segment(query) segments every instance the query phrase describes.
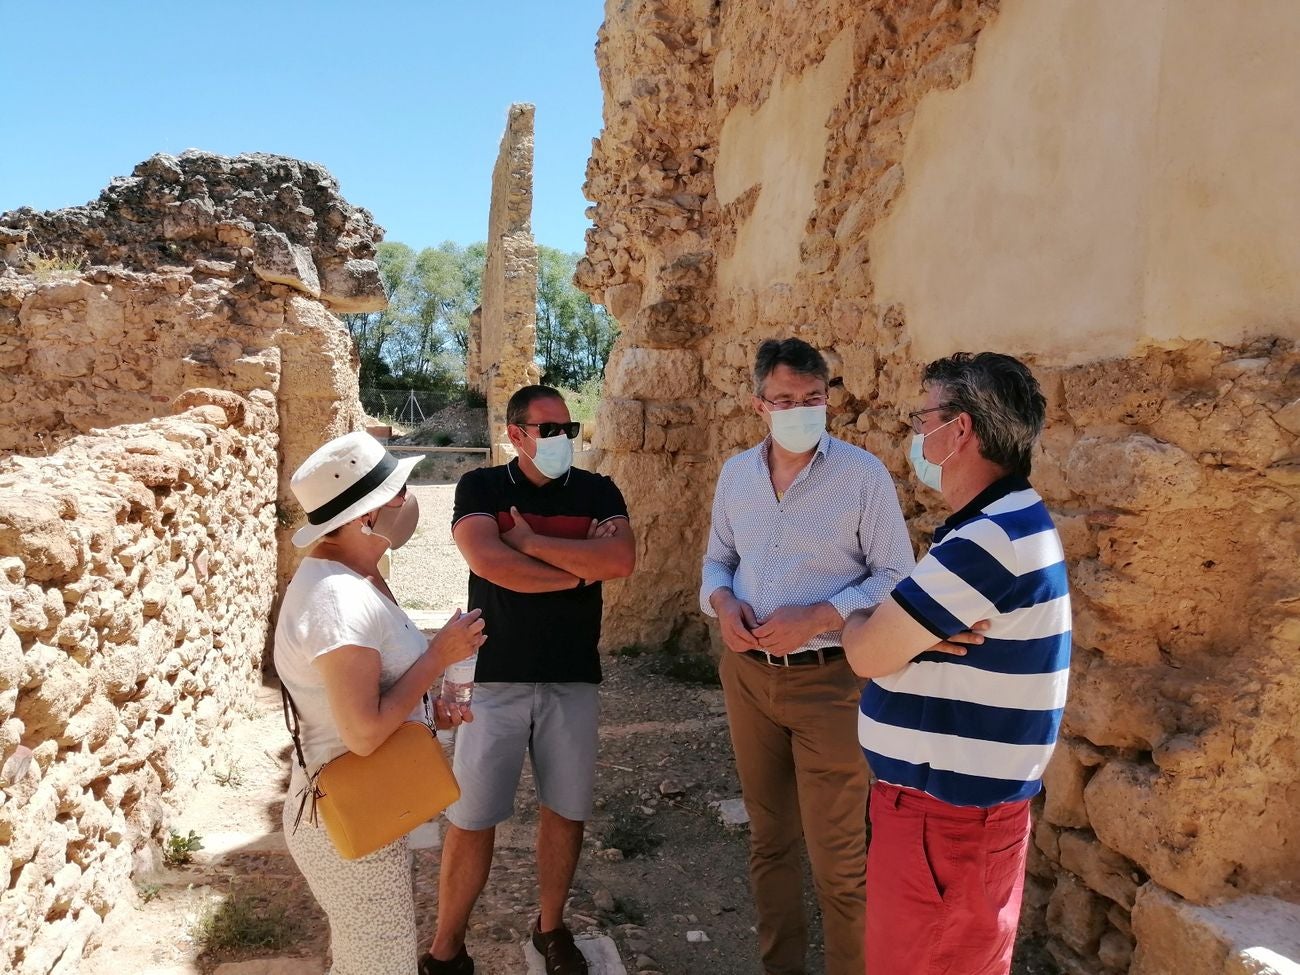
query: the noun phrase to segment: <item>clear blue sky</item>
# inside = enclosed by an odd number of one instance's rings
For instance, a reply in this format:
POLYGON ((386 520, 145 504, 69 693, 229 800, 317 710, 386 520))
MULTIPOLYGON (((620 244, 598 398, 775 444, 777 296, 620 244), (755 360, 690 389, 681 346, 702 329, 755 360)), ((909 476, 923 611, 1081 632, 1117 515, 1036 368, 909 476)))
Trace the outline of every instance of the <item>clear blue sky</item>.
POLYGON ((536 103, 534 235, 543 244, 580 252, 587 224, 581 188, 591 140, 601 127, 601 94, 593 53, 603 0, 367 0, 0 0, 0 94, 5 142, 0 148, 0 213, 22 205, 50 209, 85 203, 111 180, 158 151, 178 153, 191 146, 230 155, 248 151, 274 152, 322 163, 335 175, 349 201, 370 208, 390 239, 423 248, 449 238, 463 244, 485 238, 492 171, 510 102, 536 103))

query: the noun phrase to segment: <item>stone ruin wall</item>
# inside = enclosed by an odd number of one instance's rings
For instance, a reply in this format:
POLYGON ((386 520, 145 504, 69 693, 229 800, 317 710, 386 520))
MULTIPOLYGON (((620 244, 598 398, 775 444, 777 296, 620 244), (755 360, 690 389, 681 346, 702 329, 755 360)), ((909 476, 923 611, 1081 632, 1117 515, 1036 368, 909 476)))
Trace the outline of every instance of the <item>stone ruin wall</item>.
POLYGON ((9 757, 21 742, 32 748, 38 779, 27 778, 0 793, 0 873, 8 887, 0 896, 0 969, 19 973, 69 972, 109 911, 129 892, 132 869, 151 863, 146 845, 180 811, 179 804, 220 748, 223 728, 252 702, 275 593, 276 415, 272 396, 261 390, 247 399, 221 390, 191 390, 174 404, 175 414, 74 438, 52 455, 5 464, 0 477, 0 685, 0 754, 9 757))
MULTIPOLYGON (((173 398, 187 388, 208 386, 242 393, 275 385, 281 432, 280 518, 289 525, 303 519, 287 484, 293 469, 326 438, 363 426, 351 341, 335 314, 380 309, 386 302, 373 251, 382 234, 367 211, 347 203, 330 173, 317 164, 259 153, 226 158, 193 150, 176 157, 160 154, 137 166, 132 175, 115 179, 92 204, 49 213, 21 209, 0 216, 0 252, 12 270, 0 280, 0 402, 0 452, 44 453, 70 434, 164 414, 173 398), (82 268, 71 274, 41 268, 29 274, 35 260, 58 260, 82 268)), ((280 539, 280 582, 286 582, 298 560, 285 532, 280 539)))
POLYGON ((43 214, 24 209, 0 216, 0 451, 0 596, 0 763, 21 744, 32 749, 39 774, 0 793, 0 969, 29 973, 72 970, 109 908, 129 894, 132 866, 148 866, 197 779, 218 754, 223 730, 253 699, 278 589, 298 561, 287 535, 304 517, 287 490, 290 473, 322 440, 362 426, 350 341, 333 312, 380 308, 385 300, 372 254, 380 233, 366 211, 349 206, 324 168, 280 157, 189 154, 152 157, 85 207, 43 214))
POLYGON ((1248 948, 1300 955, 1300 746, 1293 727, 1300 700, 1296 503, 1300 493, 1300 264, 1293 105, 1300 83, 1290 48, 1300 36, 1300 13, 1287 4, 1261 3, 1254 19, 1199 1, 1132 12, 1079 0, 1060 3, 886 0, 783 5, 758 0, 609 3, 597 50, 606 97, 605 128, 587 169, 595 220, 577 282, 621 322, 597 432, 602 467, 627 493, 641 547, 636 582, 608 586, 607 644, 706 640, 695 594, 714 478, 723 459, 762 435, 749 404, 749 364, 761 338, 794 333, 824 350, 844 385, 832 389, 831 430, 879 455, 892 469, 919 547, 944 514, 935 495, 916 490, 906 465, 904 408, 917 394, 922 363, 961 348, 992 347, 1029 358, 1049 398, 1049 422, 1033 478, 1055 511, 1072 570, 1076 644, 1066 725, 1039 804, 1024 915, 1067 972, 1207 973, 1246 970, 1248 948))
POLYGON ((491 464, 504 463, 515 455, 506 433, 505 411, 509 397, 520 387, 538 382, 540 372, 535 362, 536 342, 537 251, 531 230, 534 129, 534 105, 514 104, 510 108, 493 176, 481 307, 471 319, 467 361, 467 384, 486 395, 491 464))

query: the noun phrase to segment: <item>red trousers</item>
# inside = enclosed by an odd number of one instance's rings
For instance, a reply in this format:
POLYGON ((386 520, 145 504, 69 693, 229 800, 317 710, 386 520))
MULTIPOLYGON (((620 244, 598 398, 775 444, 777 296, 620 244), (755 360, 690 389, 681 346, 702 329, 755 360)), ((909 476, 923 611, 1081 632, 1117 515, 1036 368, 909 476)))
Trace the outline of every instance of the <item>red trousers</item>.
POLYGON ((983 809, 954 806, 917 791, 877 782, 870 793, 871 838, 867 861, 866 969, 868 975, 1007 975, 1010 968, 1022 896, 1030 825, 1028 800, 983 809))

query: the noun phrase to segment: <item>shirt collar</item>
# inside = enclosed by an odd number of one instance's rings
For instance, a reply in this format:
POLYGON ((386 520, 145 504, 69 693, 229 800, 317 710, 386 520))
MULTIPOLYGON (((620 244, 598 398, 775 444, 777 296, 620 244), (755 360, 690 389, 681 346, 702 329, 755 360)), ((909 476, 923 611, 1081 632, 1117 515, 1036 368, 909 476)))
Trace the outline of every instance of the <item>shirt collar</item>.
MULTIPOLYGON (((518 456, 507 463, 506 468, 509 479, 514 485, 522 484, 535 490, 545 490, 558 482, 555 478, 540 486, 535 485, 520 471, 518 456), (515 478, 516 470, 520 476, 515 478)), ((567 486, 573 470, 572 464, 566 472, 561 486, 567 486)))
POLYGON ((939 540, 950 531, 973 518, 989 505, 1012 493, 1032 488, 1029 482, 1023 475, 1011 474, 1003 477, 991 483, 961 509, 949 516, 935 532, 935 541, 939 540))

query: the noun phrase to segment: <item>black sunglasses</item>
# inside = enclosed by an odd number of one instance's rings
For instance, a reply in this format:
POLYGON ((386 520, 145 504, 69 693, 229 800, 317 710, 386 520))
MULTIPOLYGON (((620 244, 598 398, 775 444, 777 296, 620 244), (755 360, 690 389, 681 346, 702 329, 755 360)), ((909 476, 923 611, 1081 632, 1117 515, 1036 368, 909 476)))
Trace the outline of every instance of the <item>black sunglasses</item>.
POLYGON ((581 426, 580 422, 574 421, 564 423, 548 422, 534 423, 519 423, 514 425, 522 427, 537 426, 539 437, 543 439, 557 436, 562 433, 569 439, 574 439, 578 436, 581 426))

